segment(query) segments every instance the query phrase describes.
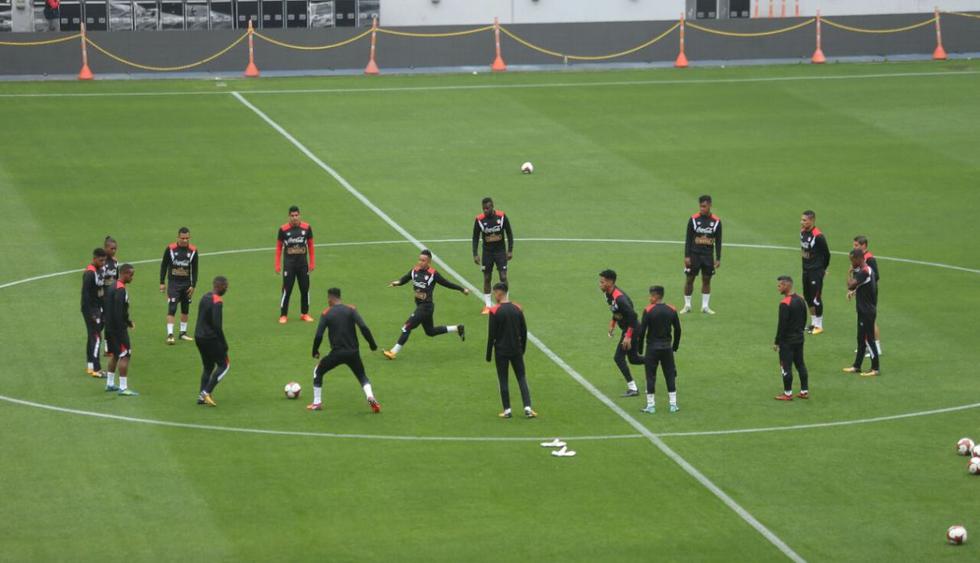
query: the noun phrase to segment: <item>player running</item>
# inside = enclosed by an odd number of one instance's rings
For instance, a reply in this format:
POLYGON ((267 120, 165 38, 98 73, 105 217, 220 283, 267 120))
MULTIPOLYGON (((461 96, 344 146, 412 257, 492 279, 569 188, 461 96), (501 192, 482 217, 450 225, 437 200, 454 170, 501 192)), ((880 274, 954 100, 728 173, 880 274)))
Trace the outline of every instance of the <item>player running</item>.
POLYGON ((118 277, 114 287, 105 300, 105 322, 109 361, 105 391, 110 392, 117 392, 121 396, 139 396, 137 392, 128 387, 128 370, 132 351, 128 330, 136 328, 129 315, 129 298, 127 286, 132 280, 134 276, 134 267, 130 264, 124 264, 118 268, 118 277), (117 368, 119 375, 119 385, 115 386, 115 372, 117 368))
POLYGON ((699 199, 699 213, 692 215, 688 221, 685 242, 685 268, 686 280, 684 288, 684 306, 680 313, 685 314, 691 312, 691 306, 694 282, 700 271, 702 281, 701 290, 701 312, 710 315, 716 314, 709 307, 712 277, 720 266, 722 246, 722 224, 718 216, 711 213, 712 199, 710 195, 702 195, 699 199))
POLYGON ((397 287, 411 282, 414 289, 414 294, 416 309, 402 327, 402 332, 395 345, 390 350, 382 351, 386 358, 394 360, 408 339, 412 330, 421 325, 426 335, 432 337, 448 333, 458 333, 461 340, 465 340, 465 329, 463 325, 434 326, 433 318, 434 314, 434 306, 433 295, 436 284, 461 292, 465 295, 469 295, 469 290, 445 279, 431 266, 432 254, 428 249, 423 249, 419 256, 418 263, 406 274, 399 279, 389 283, 389 287, 397 287))
POLYGON ((301 221, 299 207, 294 205, 289 208, 289 220, 279 228, 275 261, 275 272, 283 275, 279 323, 284 325, 287 321, 289 302, 294 285, 298 280, 301 296, 301 312, 300 319, 306 322, 312 322, 313 318, 309 314, 309 294, 310 282, 309 273, 315 270, 315 250, 312 229, 309 224, 301 221), (284 248, 285 250, 285 265, 281 261, 284 248))
POLYGON ((320 360, 313 372, 313 384, 314 400, 306 409, 313 411, 322 411, 322 386, 324 374, 342 364, 347 365, 358 379, 370 407, 374 413, 380 412, 381 406, 374 396, 372 386, 366 374, 359 352, 359 344, 355 326, 359 328, 371 350, 375 351, 378 347, 367 325, 354 306, 344 304, 341 300, 341 289, 331 288, 327 290, 329 307, 322 312, 313 344, 312 357, 320 360), (329 354, 321 360, 319 350, 325 331, 328 331, 330 350, 329 354))
MULTIPOLYGON (((673 306, 663 303, 664 287, 655 284, 649 288, 650 304, 646 307, 639 326, 636 345, 641 348, 646 344, 645 366, 647 406, 641 412, 655 414, 655 387, 657 366, 662 367, 668 392, 670 414, 679 411, 676 394, 676 366, 674 354, 679 348, 682 330, 677 311, 673 306)), ((637 349, 638 355, 643 349, 637 349)))
POLYGON ((102 248, 97 248, 93 250, 91 263, 84 269, 81 292, 81 311, 85 323, 87 336, 86 351, 86 375, 97 378, 103 378, 104 374, 101 369, 100 354, 104 290, 101 272, 107 257, 106 251, 102 248))
POLYGON ((856 373, 860 372, 862 376, 871 377, 880 375, 880 360, 876 346, 871 345, 874 339, 874 325, 876 321, 877 305, 877 286, 875 280, 874 273, 865 260, 865 253, 860 249, 855 248, 850 253, 850 260, 852 267, 848 281, 848 301, 855 297, 858 323, 857 337, 858 347, 853 365, 842 369, 846 373, 856 373), (871 350, 871 371, 861 372, 861 367, 866 350, 871 350))
POLYGON ((491 285, 494 266, 496 266, 500 283, 507 283, 508 262, 512 259, 514 239, 510 221, 502 211, 495 210, 492 198, 486 196, 482 201, 483 214, 476 216, 472 234, 472 250, 474 263, 481 266, 484 280, 483 293, 485 306, 481 314, 488 314, 492 305, 491 296, 491 285), (483 241, 482 262, 477 250, 481 236, 483 241), (504 239, 506 235, 506 247, 504 239))
MULTIPOLYGON (((860 249, 864 254, 865 261, 872 270, 874 275, 876 293, 876 297, 880 294, 880 274, 877 261, 873 254, 868 249, 868 240, 866 236, 860 235, 854 238, 853 248, 860 249)), ((880 332, 879 325, 876 320, 874 327, 875 346, 879 356, 882 355, 880 339, 880 332)), ((870 350, 869 350, 866 357, 870 357, 870 350)))
POLYGON ((811 315, 811 326, 806 329, 810 334, 817 335, 823 332, 822 320, 823 314, 822 289, 824 277, 829 266, 831 256, 826 238, 819 228, 815 227, 815 212, 811 210, 805 210, 801 218, 801 231, 800 235, 804 291, 804 297, 809 307, 811 315))
POLYGON ((789 401, 793 400, 792 387, 792 370, 795 365, 800 381, 800 393, 796 396, 801 399, 808 399, 808 372, 804 359, 804 328, 806 323, 807 311, 806 303, 800 296, 793 292, 793 281, 791 277, 784 275, 777 278, 777 287, 779 292, 783 297, 779 306, 777 332, 774 340, 773 349, 778 353, 784 389, 783 393, 775 397, 776 400, 789 401))
POLYGON ((522 308, 509 300, 507 283, 501 282, 494 285, 493 294, 497 304, 490 308, 486 361, 490 362, 494 353, 496 354, 496 367, 503 410, 498 416, 504 418, 512 418, 508 379, 508 366, 512 367, 520 389, 525 417, 536 418, 538 414, 532 409, 530 393, 526 379, 524 357, 527 341, 527 327, 522 308))
POLYGON ((229 349, 223 329, 223 298, 229 287, 227 278, 220 276, 213 278, 212 290, 200 298, 194 338, 201 357, 203 368, 200 384, 200 391, 197 403, 213 407, 217 406, 212 396, 215 388, 230 369, 229 349))
POLYGON ((606 269, 599 273, 599 287, 604 294, 612 314, 612 318, 609 325, 608 336, 612 338, 617 324, 622 331, 614 355, 614 361, 621 372, 627 384, 627 389, 622 396, 627 397, 638 396, 638 388, 630 372, 628 364, 643 365, 644 361, 638 354, 637 334, 638 322, 637 316, 631 299, 616 286, 617 273, 610 269, 606 269))
POLYGON ((190 230, 186 227, 181 227, 178 231, 176 243, 172 243, 165 249, 160 268, 160 292, 166 292, 168 299, 167 332, 167 345, 175 345, 174 330, 175 314, 179 303, 181 310, 179 338, 188 342, 194 340, 187 334, 188 322, 188 315, 191 301, 198 278, 198 249, 190 243, 190 230))

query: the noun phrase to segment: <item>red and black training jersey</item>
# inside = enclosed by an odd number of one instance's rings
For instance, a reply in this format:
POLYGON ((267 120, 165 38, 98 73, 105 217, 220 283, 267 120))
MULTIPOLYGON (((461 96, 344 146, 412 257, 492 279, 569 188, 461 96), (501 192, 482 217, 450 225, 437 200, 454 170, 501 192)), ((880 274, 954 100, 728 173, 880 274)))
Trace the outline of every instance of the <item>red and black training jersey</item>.
POLYGON ((164 284, 165 279, 171 287, 196 287, 198 276, 198 250, 192 243, 185 247, 172 242, 164 251, 160 269, 160 283, 164 284))
POLYGON ((783 345, 800 344, 804 342, 804 332, 807 316, 807 305, 803 298, 794 293, 782 299, 779 306, 777 331, 774 340, 774 344, 783 345))
POLYGON ((398 280, 397 286, 404 285, 411 280, 414 290, 414 296, 416 304, 429 303, 433 303, 433 295, 436 284, 458 291, 463 291, 462 287, 445 279, 439 272, 432 268, 422 269, 414 268, 398 280))
POLYGON ((102 301, 104 293, 104 289, 102 277, 99 269, 94 264, 89 264, 85 269, 83 275, 83 280, 81 292, 81 311, 86 317, 93 318, 100 318, 102 311, 102 301))
POLYGON ((315 251, 312 227, 307 223, 303 222, 295 226, 287 222, 278 229, 275 265, 277 270, 281 268, 281 257, 285 249, 285 261, 287 265, 305 262, 308 255, 310 268, 315 268, 315 251))
POLYGON ((638 354, 642 353, 642 347, 645 343, 646 351, 657 350, 678 349, 681 338, 681 324, 676 310, 673 306, 663 303, 659 303, 655 305, 648 305, 645 309, 639 327, 637 339, 640 343, 641 349, 637 350, 638 354))
POLYGON ((714 214, 704 215, 698 213, 691 216, 687 223, 687 229, 685 243, 685 257, 689 258, 693 255, 698 255, 710 257, 714 254, 717 261, 721 260, 722 240, 722 224, 720 218, 714 214))
POLYGON ((802 267, 804 271, 819 271, 826 270, 829 265, 831 256, 826 238, 819 228, 814 227, 810 230, 801 229, 800 237, 801 245, 802 267))
POLYGON ((632 338, 632 334, 638 325, 638 319, 631 299, 616 286, 611 293, 606 293, 606 299, 612 314, 612 319, 616 322, 620 329, 627 331, 627 336, 632 338))
POLYGON ((195 340, 217 339, 226 349, 227 345, 223 329, 223 299, 217 294, 212 292, 208 292, 200 299, 195 330, 195 340))
POLYGON ((359 341, 355 330, 355 326, 360 328, 361 332, 372 350, 377 350, 377 345, 369 328, 354 306, 339 303, 324 310, 321 316, 313 343, 312 354, 317 355, 325 332, 327 332, 331 351, 359 351, 359 341))
POLYGON ((526 322, 521 306, 515 303, 507 302, 490 307, 487 349, 486 350, 486 360, 490 361, 494 350, 499 357, 511 357, 523 355, 526 349, 527 339, 527 329, 526 322))
POLYGON ((125 283, 121 281, 117 281, 114 288, 110 291, 105 302, 105 311, 104 318, 107 334, 117 338, 123 337, 132 326, 129 314, 129 308, 128 291, 125 283))
POLYGON ((877 298, 877 286, 872 269, 866 264, 852 269, 852 277, 857 283, 855 290, 856 311, 860 314, 872 314, 876 312, 877 298))
POLYGON ((506 235, 506 250, 509 252, 513 250, 513 235, 510 221, 502 211, 496 210, 490 215, 483 213, 476 216, 472 235, 472 253, 476 256, 480 238, 482 237, 484 251, 499 251, 505 248, 504 239, 506 235))
POLYGON ((118 277, 118 261, 114 258, 110 256, 107 256, 105 264, 100 270, 103 281, 103 285, 107 292, 111 289, 114 288, 118 277))
POLYGON ((880 279, 880 275, 877 260, 870 251, 866 251, 864 257, 866 264, 873 270, 876 286, 880 279))

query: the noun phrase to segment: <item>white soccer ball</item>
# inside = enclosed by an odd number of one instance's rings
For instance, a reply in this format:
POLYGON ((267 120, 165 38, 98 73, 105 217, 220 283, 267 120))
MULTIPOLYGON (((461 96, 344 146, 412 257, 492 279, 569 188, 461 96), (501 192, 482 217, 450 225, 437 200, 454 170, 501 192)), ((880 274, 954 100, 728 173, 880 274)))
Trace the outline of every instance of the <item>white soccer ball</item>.
POLYGON ((968 470, 970 474, 976 475, 980 475, 980 457, 972 457, 969 462, 968 466, 968 470))
POLYGON ((969 455, 972 457, 980 457, 980 444, 977 444, 972 447, 970 451, 967 455, 969 455))
POLYGON ((300 396, 302 388, 298 382, 292 381, 285 385, 284 391, 286 398, 291 399, 296 399, 300 396))
POLYGON ((965 543, 968 536, 967 531, 962 525, 956 525, 949 527, 946 534, 947 540, 950 544, 957 545, 965 543))
POLYGON ((957 446, 957 451, 959 455, 969 456, 974 449, 975 445, 972 439, 968 438, 963 438, 958 441, 957 446))
POLYGON ((525 174, 529 174, 533 173, 534 169, 533 163, 529 162, 524 162, 521 166, 521 171, 525 174))

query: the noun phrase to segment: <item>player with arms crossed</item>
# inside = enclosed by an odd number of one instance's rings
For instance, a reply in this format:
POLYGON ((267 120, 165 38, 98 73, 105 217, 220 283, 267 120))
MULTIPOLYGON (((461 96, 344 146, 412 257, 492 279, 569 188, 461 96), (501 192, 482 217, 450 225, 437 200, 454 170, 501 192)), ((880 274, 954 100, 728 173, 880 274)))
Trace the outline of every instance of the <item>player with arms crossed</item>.
POLYGON ((860 372, 862 376, 871 377, 880 375, 880 359, 874 341, 874 326, 876 321, 877 305, 877 288, 873 271, 864 260, 865 252, 856 248, 850 252, 850 258, 852 269, 847 283, 848 289, 847 300, 855 299, 857 316, 857 333, 858 347, 853 365, 842 369, 846 373, 856 373, 860 372), (865 353, 869 349, 871 353, 871 371, 861 372, 861 367, 865 353))
POLYGON ((81 291, 81 311, 86 327, 87 336, 86 351, 86 374, 92 377, 99 378, 105 377, 101 370, 100 350, 103 310, 104 288, 101 272, 107 257, 106 251, 102 248, 93 249, 91 264, 87 265, 83 273, 83 281, 81 291))
POLYGON ((822 291, 823 281, 830 262, 831 257, 828 244, 825 235, 815 225, 815 211, 807 210, 802 213, 801 220, 801 231, 800 235, 804 291, 804 297, 809 307, 811 315, 811 326, 805 330, 814 335, 823 333, 823 312, 822 291))
POLYGON ((793 292, 793 281, 791 277, 784 275, 777 278, 777 287, 779 292, 783 297, 779 306, 777 332, 774 340, 773 349, 778 353, 784 389, 783 393, 775 397, 776 400, 789 401, 793 400, 792 387, 792 370, 795 365, 800 381, 800 393, 796 396, 801 399, 808 399, 808 372, 804 359, 804 330, 806 322, 807 310, 806 303, 800 296, 793 292))
POLYGON ((279 323, 286 324, 290 298, 294 285, 298 280, 301 296, 301 314, 300 319, 306 322, 312 322, 313 318, 309 314, 310 302, 309 298, 310 280, 309 273, 315 270, 315 249, 312 229, 308 223, 301 221, 299 207, 294 205, 289 208, 289 221, 280 227, 278 233, 275 262, 275 272, 283 275, 279 323), (283 267, 282 260, 283 249, 285 252, 285 263, 283 267))
POLYGON ((508 262, 512 259, 514 239, 509 218, 501 211, 495 210, 492 198, 487 197, 482 200, 483 213, 477 216, 475 220, 472 235, 472 250, 474 263, 481 266, 484 280, 483 288, 485 306, 481 314, 488 314, 491 306, 491 287, 493 270, 496 265, 500 282, 507 283, 508 262), (483 247, 482 262, 477 250, 481 236, 483 241, 483 247), (506 236, 506 246, 504 240, 506 236))
POLYGON ((699 199, 699 213, 692 215, 688 221, 685 242, 685 268, 686 280, 684 288, 684 296, 685 304, 680 314, 690 313, 694 282, 700 271, 702 280, 701 292, 702 296, 701 312, 712 316, 715 312, 709 308, 712 277, 720 266, 722 246, 722 224, 719 218, 711 213, 712 199, 710 195, 702 195, 699 199))
POLYGON ((198 316, 195 329, 195 342, 202 360, 203 369, 200 382, 200 390, 197 403, 213 407, 217 406, 212 396, 215 388, 230 369, 229 349, 223 329, 223 297, 229 288, 228 279, 220 275, 213 279, 211 292, 206 293, 199 301, 198 316))
POLYGON ((609 268, 599 273, 599 288, 603 293, 612 314, 612 318, 609 325, 608 335, 611 339, 617 326, 622 330, 614 355, 614 362, 620 370, 627 384, 627 390, 623 393, 623 397, 639 396, 637 385, 630 372, 629 364, 644 365, 644 360, 638 354, 639 347, 637 340, 638 319, 631 299, 616 286, 617 273, 609 268))
POLYGON ((524 360, 527 341, 527 328, 524 315, 520 306, 511 302, 508 297, 508 287, 506 283, 501 282, 494 285, 493 292, 497 304, 490 309, 486 361, 490 362, 495 352, 496 358, 496 368, 503 410, 498 416, 504 418, 512 418, 508 379, 509 366, 513 368, 520 389, 525 417, 536 418, 538 414, 532 409, 530 392, 527 384, 524 360))
POLYGON ((402 332, 395 345, 390 350, 382 351, 386 358, 393 361, 409 338, 411 331, 421 325, 427 336, 433 337, 448 333, 458 333, 461 340, 465 340, 465 325, 434 326, 434 305, 433 296, 436 284, 461 292, 465 295, 469 295, 469 290, 445 279, 431 266, 432 254, 428 249, 422 249, 417 264, 406 274, 399 279, 389 283, 389 287, 398 287, 409 283, 413 286, 416 309, 401 328, 402 332))
POLYGON ((670 414, 679 411, 676 394, 676 366, 674 353, 678 350, 681 338, 681 326, 677 312, 673 306, 663 303, 664 287, 655 284, 649 288, 650 303, 645 309, 638 331, 637 342, 640 347, 646 344, 645 366, 647 406, 641 411, 650 414, 655 413, 655 387, 657 366, 662 367, 668 392, 670 414))
POLYGON ((167 345, 175 345, 174 330, 175 315, 179 304, 181 309, 180 326, 180 339, 187 341, 193 340, 187 333, 189 308, 198 277, 198 249, 190 243, 190 230, 186 227, 181 227, 178 231, 176 243, 172 243, 165 249, 160 268, 160 292, 166 292, 168 300, 167 329, 167 345))
POLYGON ((118 391, 119 396, 138 396, 137 392, 128 387, 128 371, 132 350, 128 330, 136 328, 129 315, 129 296, 127 286, 132 280, 134 276, 134 267, 130 264, 122 264, 117 271, 118 278, 113 289, 107 296, 105 314, 109 361, 106 386, 106 392, 113 392, 118 391), (115 385, 115 372, 118 368, 119 376, 119 386, 115 385))
POLYGON ((314 369, 313 376, 314 400, 306 409, 313 411, 322 411, 322 386, 324 374, 340 365, 347 365, 358 379, 370 407, 374 413, 380 412, 381 406, 374 396, 372 386, 366 374, 359 351, 359 343, 355 328, 359 328, 371 350, 376 351, 378 347, 369 328, 354 306, 345 304, 341 300, 341 289, 331 287, 328 291, 328 308, 324 310, 321 316, 313 343, 312 357, 320 360, 314 369), (326 357, 320 359, 319 349, 325 332, 328 332, 330 351, 326 357))

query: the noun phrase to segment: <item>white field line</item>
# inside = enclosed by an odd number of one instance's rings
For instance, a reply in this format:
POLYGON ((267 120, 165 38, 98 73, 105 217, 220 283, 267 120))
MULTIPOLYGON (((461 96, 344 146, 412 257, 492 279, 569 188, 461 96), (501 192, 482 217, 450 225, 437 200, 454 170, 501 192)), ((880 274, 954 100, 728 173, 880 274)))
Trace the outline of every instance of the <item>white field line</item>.
MULTIPOLYGON (((567 82, 518 84, 489 84, 463 85, 356 88, 277 89, 264 89, 243 92, 250 95, 303 94, 328 94, 454 91, 528 89, 610 87, 635 86, 729 84, 841 80, 863 80, 885 78, 960 76, 978 75, 980 71, 970 70, 966 71, 944 71, 881 73, 777 77, 751 77, 739 78, 647 80, 627 81, 567 82)), ((196 91, 113 92, 13 93, 0 93, 0 98, 50 98, 73 97, 131 97, 164 96, 227 95, 228 91, 196 91)))
MULTIPOLYGON (((547 356, 602 403, 606 405, 718 498, 791 560, 797 562, 806 561, 777 536, 698 470, 670 448, 658 437, 604 394, 559 357, 539 339, 529 331, 527 338, 547 356)), ((361 202, 402 236, 420 249, 426 246, 355 188, 335 170, 324 162, 281 126, 237 92, 231 94, 286 139, 318 166, 330 175, 353 196, 361 202)), ((439 257, 433 253, 433 260, 448 273, 457 279, 477 297, 480 291, 439 257)))

